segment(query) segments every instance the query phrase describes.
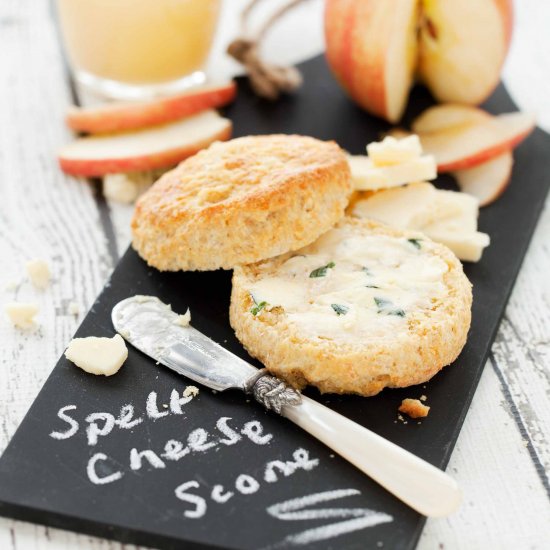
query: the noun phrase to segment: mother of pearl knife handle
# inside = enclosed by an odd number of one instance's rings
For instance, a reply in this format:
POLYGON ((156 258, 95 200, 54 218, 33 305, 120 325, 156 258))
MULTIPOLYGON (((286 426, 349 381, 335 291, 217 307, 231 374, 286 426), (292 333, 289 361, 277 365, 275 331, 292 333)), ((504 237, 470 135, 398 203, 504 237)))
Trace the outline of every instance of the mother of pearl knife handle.
POLYGON ((455 481, 447 474, 429 463, 354 422, 306 396, 302 396, 300 405, 284 405, 281 411, 282 415, 318 439, 370 477, 399 499, 421 514, 431 517, 441 517, 451 514, 459 507, 462 497, 461 492, 455 481))
POLYGON ((358 468, 398 498, 420 513, 430 517, 441 517, 451 514, 459 507, 462 497, 461 492, 454 479, 431 464, 323 405, 303 395, 289 387, 285 383, 261 370, 249 386, 256 399, 269 409, 273 409, 315 437, 358 468))

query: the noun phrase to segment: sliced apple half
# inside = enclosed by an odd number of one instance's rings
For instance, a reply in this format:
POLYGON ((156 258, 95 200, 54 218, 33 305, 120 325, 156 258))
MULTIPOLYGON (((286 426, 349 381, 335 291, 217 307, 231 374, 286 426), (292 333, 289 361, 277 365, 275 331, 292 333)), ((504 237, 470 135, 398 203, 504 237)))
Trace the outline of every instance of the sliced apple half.
POLYGON ((498 83, 501 69, 511 39, 512 23, 512 0, 423 0, 419 37, 418 76, 428 87, 436 99, 442 102, 454 102, 468 104, 479 104, 491 93, 498 83))
POLYGON ((203 110, 220 107, 227 104, 233 100, 236 94, 236 84, 232 81, 225 83, 194 88, 178 95, 145 102, 117 102, 89 108, 71 107, 67 114, 66 122, 69 127, 76 131, 94 134, 130 130, 171 122, 197 113, 203 110))
POLYGON ((404 110, 413 78, 417 55, 417 24, 419 9, 417 0, 327 0, 325 7, 325 31, 327 60, 337 79, 352 98, 366 110, 391 122, 399 120, 404 110))
POLYGON ((479 200, 480 206, 485 206, 495 201, 504 191, 508 185, 511 179, 513 164, 513 155, 509 150, 493 159, 472 168, 455 171, 451 174, 456 178, 458 185, 462 192, 466 193, 475 197, 479 200))
POLYGON ((471 106, 448 103, 432 106, 421 113, 411 124, 411 129, 414 133, 423 134, 451 129, 484 121, 490 119, 492 115, 481 109, 471 106))
POLYGON ((62 170, 69 174, 81 176, 101 176, 108 173, 148 170, 173 166, 215 141, 230 139, 232 127, 231 121, 222 117, 214 110, 209 110, 176 122, 138 131, 80 138, 63 148, 58 157, 62 170))
POLYGON ((438 172, 447 172, 476 166, 491 159, 516 146, 531 133, 534 127, 534 119, 532 115, 520 112, 504 114, 474 123, 458 127, 454 127, 419 135, 425 153, 433 155, 436 159, 438 172))

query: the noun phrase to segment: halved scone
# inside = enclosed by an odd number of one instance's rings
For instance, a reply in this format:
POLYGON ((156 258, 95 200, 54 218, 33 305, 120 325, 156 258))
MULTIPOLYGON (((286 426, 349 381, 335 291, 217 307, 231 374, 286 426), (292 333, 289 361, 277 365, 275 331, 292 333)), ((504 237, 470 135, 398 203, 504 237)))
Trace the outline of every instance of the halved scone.
POLYGON ((222 143, 216 143, 180 164, 177 168, 167 173, 138 200, 132 224, 134 249, 151 265, 161 270, 201 270, 230 269, 239 264, 251 263, 300 248, 311 243, 343 217, 352 189, 350 172, 345 154, 336 143, 295 135, 268 135, 243 137, 222 143))
POLYGON ((309 384, 324 392, 374 395, 386 387, 402 387, 425 382, 445 366, 453 362, 464 346, 470 325, 472 296, 471 287, 456 256, 447 248, 415 232, 395 230, 371 221, 346 218, 314 243, 298 251, 252 265, 239 267, 234 270, 230 312, 230 320, 237 336, 252 356, 257 357, 273 373, 299 388, 309 384))

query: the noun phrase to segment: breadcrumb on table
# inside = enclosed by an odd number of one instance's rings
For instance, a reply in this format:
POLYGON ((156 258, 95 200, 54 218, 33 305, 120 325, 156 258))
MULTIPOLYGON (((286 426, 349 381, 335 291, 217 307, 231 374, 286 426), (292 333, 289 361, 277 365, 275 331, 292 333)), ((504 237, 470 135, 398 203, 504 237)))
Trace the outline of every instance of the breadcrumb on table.
POLYGON ((429 406, 423 404, 420 400, 416 399, 406 398, 402 402, 398 410, 401 412, 406 414, 412 418, 422 418, 428 416, 430 408, 429 406))

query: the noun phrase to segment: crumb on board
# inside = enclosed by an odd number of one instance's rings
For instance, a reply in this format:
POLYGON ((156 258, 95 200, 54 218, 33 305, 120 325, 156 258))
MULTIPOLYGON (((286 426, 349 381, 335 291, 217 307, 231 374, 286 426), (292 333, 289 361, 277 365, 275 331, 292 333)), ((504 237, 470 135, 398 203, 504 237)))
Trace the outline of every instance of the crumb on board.
POLYGON ((420 401, 425 402, 427 400, 427 396, 426 395, 422 395, 421 397, 420 395, 420 401))
POLYGON ((183 392, 183 397, 194 397, 198 395, 199 394, 199 390, 200 389, 195 386, 187 386, 183 392))
POLYGON ((406 414, 412 418, 422 418, 428 416, 430 408, 429 406, 423 404, 420 400, 408 398, 403 400, 398 410, 406 414))

